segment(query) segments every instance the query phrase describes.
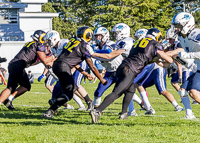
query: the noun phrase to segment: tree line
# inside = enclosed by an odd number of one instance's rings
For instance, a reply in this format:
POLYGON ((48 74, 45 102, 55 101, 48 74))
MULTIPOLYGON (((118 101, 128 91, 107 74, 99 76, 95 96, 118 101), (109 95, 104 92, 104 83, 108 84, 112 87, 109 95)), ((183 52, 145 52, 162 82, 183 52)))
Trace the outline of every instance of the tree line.
MULTIPOLYGON (((200 12, 198 11, 199 5, 199 1, 187 0, 126 0, 48 0, 50 1, 42 6, 42 11, 47 12, 59 13, 59 17, 53 18, 53 29, 58 31, 62 38, 69 38, 75 34, 78 27, 85 25, 91 27, 93 31, 100 26, 105 26, 110 32, 114 25, 121 22, 126 24, 130 26, 131 30, 131 34, 132 38, 137 29, 144 28, 148 29, 153 27, 158 28, 161 32, 164 37, 166 30, 170 28, 171 21, 174 15, 179 12, 183 11, 184 7, 187 12, 192 13, 195 17, 197 26, 199 26, 198 23, 200 20, 200 12)), ((15 2, 19 0, 6 0, 9 1, 15 2)))

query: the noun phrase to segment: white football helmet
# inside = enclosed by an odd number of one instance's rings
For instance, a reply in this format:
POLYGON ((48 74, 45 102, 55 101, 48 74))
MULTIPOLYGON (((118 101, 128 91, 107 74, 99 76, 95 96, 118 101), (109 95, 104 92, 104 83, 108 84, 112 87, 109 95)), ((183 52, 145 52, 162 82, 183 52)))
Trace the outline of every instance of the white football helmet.
POLYGON ((183 12, 176 14, 173 18, 173 19, 171 23, 171 27, 173 31, 177 32, 177 34, 182 33, 182 34, 186 34, 191 31, 194 27, 195 25, 195 21, 193 16, 189 13, 185 12, 183 12))
POLYGON ((115 33, 114 34, 115 39, 118 41, 122 39, 130 36, 130 28, 127 24, 123 23, 119 23, 117 24, 113 27, 113 28, 111 32, 115 33))
POLYGON ((134 36, 136 39, 137 40, 145 38, 146 34, 148 30, 146 29, 139 29, 135 32, 134 36))
POLYGON ((60 40, 60 36, 58 32, 54 30, 50 30, 52 31, 49 31, 45 34, 44 39, 50 47, 54 47, 60 40))
POLYGON ((171 46, 171 44, 167 41, 169 40, 164 39, 164 41, 163 39, 161 43, 164 49, 164 50, 171 46))
POLYGON ((173 39, 176 41, 178 41, 178 35, 176 34, 175 33, 172 29, 173 28, 169 28, 166 32, 165 37, 166 40, 173 39))
POLYGON ((109 40, 109 35, 110 35, 108 30, 104 27, 100 27, 95 30, 93 36, 94 34, 94 38, 97 45, 100 45, 105 42, 109 40), (100 40, 99 41, 96 37, 96 35, 102 35, 102 39, 100 40))

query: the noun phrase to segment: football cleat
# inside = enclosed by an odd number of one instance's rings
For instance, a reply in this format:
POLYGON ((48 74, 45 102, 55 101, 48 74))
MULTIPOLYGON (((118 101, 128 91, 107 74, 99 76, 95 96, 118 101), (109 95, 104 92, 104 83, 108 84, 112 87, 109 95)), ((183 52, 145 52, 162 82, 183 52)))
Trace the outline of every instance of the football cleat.
POLYGON ((179 105, 178 104, 175 108, 176 112, 183 111, 183 107, 182 107, 179 105))
POLYGON ((92 111, 90 110, 94 109, 94 105, 92 101, 88 101, 87 103, 88 107, 87 111, 92 111))
POLYGON ((53 117, 54 111, 51 109, 49 109, 43 113, 42 117, 45 118, 53 118, 54 116, 53 117))
POLYGON ((192 104, 200 104, 196 101, 193 101, 192 104))
POLYGON ((99 118, 102 114, 103 113, 95 109, 92 109, 90 112, 90 113, 92 120, 93 123, 97 123, 99 119, 99 118))
POLYGON ((154 115, 155 114, 155 110, 150 106, 150 108, 146 110, 145 115, 154 115))
POLYGON ((122 112, 119 116, 119 119, 125 120, 123 119, 128 119, 128 113, 127 112, 125 113, 122 114, 122 112))
POLYGON ((192 114, 188 114, 183 118, 186 119, 196 119, 196 118, 193 113, 192 114))
POLYGON ((138 116, 138 115, 134 109, 132 112, 128 112, 128 116, 138 116))
POLYGON ((81 111, 85 110, 84 111, 88 110, 84 107, 81 107, 77 110, 81 111))
POLYGON ((11 101, 7 99, 2 103, 10 110, 15 110, 15 109, 12 104, 12 101, 11 101))
POLYGON ((67 109, 74 110, 74 107, 71 105, 67 104, 67 106, 63 109, 67 109))

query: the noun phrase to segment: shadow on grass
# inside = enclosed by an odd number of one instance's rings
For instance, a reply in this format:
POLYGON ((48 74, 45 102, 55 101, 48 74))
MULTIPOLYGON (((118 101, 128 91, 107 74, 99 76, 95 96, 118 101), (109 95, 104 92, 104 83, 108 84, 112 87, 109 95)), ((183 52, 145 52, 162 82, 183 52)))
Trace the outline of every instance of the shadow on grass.
MULTIPOLYGON (((91 123, 91 118, 89 122, 87 118, 90 118, 89 112, 85 111, 81 111, 59 110, 59 114, 53 118, 47 119, 49 118, 43 118, 41 117, 43 113, 44 113, 46 109, 42 108, 32 108, 34 107, 21 111, 12 111, 4 110, 0 112, 0 118, 1 118, 0 122, 1 124, 12 125, 16 125, 37 126, 41 126, 53 124, 58 125, 68 124, 73 125, 71 124, 88 125, 93 125, 95 124, 91 123)), ((181 119, 181 120, 178 118, 174 120, 166 120, 164 119, 158 122, 159 121, 154 121, 154 117, 148 116, 139 116, 142 118, 135 117, 131 117, 130 116, 128 120, 121 120, 117 119, 118 117, 117 113, 109 112, 103 112, 104 115, 100 117, 99 122, 99 123, 95 125, 116 126, 121 126, 121 125, 130 127, 131 126, 139 125, 142 126, 150 126, 155 127, 155 126, 159 127, 172 126, 181 126, 187 124, 189 127, 189 125, 193 125, 194 123, 192 120, 185 120, 181 119), (150 118, 148 121, 144 122, 143 118, 150 118)), ((196 122, 195 121, 195 126, 200 126, 200 121, 196 122)))

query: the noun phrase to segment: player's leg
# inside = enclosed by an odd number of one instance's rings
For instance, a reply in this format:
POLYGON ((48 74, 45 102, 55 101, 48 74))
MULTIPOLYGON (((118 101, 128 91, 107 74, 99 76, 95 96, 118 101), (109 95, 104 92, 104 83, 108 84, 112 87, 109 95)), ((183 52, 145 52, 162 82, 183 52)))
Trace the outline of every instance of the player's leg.
POLYGON ((191 119, 195 118, 194 114, 193 114, 191 106, 189 97, 188 96, 187 89, 188 91, 191 87, 191 83, 195 75, 196 74, 194 74, 190 76, 187 81, 184 82, 181 86, 181 88, 178 92, 178 93, 180 96, 183 104, 185 108, 186 114, 185 118, 190 119, 191 119))
POLYGON ((76 85, 74 81, 74 79, 71 73, 71 69, 67 64, 58 62, 59 63, 54 63, 53 67, 53 71, 59 79, 60 84, 62 91, 62 95, 57 98, 56 99, 53 105, 46 111, 45 112, 42 116, 42 117, 46 117, 49 118, 53 117, 53 113, 62 105, 68 101, 69 101, 73 98, 73 94, 75 90, 77 90, 78 87, 76 85))
POLYGON ((52 94, 54 87, 54 85, 53 85, 56 81, 52 75, 51 74, 46 78, 45 82, 45 86, 52 94))
POLYGON ((179 73, 177 71, 174 76, 173 76, 171 80, 171 85, 177 90, 175 91, 179 91, 180 90, 180 86, 178 82, 179 77, 179 73))
POLYGON ((167 91, 166 84, 166 78, 167 74, 166 69, 165 69, 161 67, 161 68, 156 69, 153 74, 154 74, 154 82, 156 86, 157 90, 160 93, 158 94, 162 94, 174 107, 176 111, 182 111, 183 109, 176 101, 174 97, 171 93, 167 91))
POLYGON ((94 101, 93 101, 95 108, 99 106, 101 102, 101 97, 106 90, 114 83, 116 82, 117 78, 114 72, 106 72, 104 78, 105 79, 107 80, 107 84, 105 85, 103 85, 100 81, 97 88, 94 93, 94 101))
POLYGON ((189 92, 190 90, 190 95, 193 99, 199 103, 200 103, 200 91, 199 93, 200 89, 200 71, 197 71, 194 76, 192 81, 190 78, 190 85, 189 92))
MULTIPOLYGON (((100 106, 95 109, 91 110, 90 114, 91 114, 92 119, 94 123, 97 123, 99 118, 102 114, 102 111, 112 103, 124 93, 132 86, 133 86, 133 81, 135 77, 134 73, 131 70, 127 65, 123 64, 121 64, 117 70, 117 76, 118 78, 116 82, 115 86, 112 93, 108 95, 100 105, 100 106)), ((129 98, 126 98, 126 102, 125 100, 124 103, 128 104, 128 105, 123 105, 124 107, 127 106, 128 108, 129 103, 130 103, 129 98)), ((127 109, 126 107, 126 109, 123 108, 122 114, 119 116, 123 116, 128 113, 124 113, 127 109)), ((132 97, 133 95, 133 94, 129 96, 131 97, 130 99, 130 101, 132 97)))

